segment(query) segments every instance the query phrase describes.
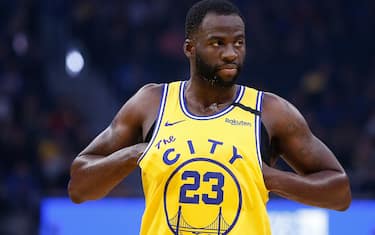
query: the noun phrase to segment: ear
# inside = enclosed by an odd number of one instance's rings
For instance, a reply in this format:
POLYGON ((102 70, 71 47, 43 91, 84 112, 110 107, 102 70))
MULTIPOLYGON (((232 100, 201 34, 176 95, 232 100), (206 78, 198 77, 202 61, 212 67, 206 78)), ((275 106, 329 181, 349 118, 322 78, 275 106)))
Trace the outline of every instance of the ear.
POLYGON ((193 44, 193 41, 191 39, 187 38, 188 39, 185 39, 183 47, 185 55, 189 58, 191 58, 191 56, 195 54, 195 48, 193 44))

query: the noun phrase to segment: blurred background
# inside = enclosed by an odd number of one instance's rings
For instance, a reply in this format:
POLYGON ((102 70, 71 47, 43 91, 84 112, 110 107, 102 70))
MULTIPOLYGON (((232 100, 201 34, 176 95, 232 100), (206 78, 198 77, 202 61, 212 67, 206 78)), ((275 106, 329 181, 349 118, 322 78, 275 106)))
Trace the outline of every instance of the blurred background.
MULTIPOLYGON (((73 1, 55 0, 0 0, 0 235, 38 234, 41 201, 47 197, 66 197, 70 165, 75 156, 103 129, 108 125, 117 111, 128 98, 143 85, 150 82, 160 83, 189 78, 188 62, 182 51, 185 15, 190 6, 197 1, 147 0, 77 0, 73 1)), ((238 5, 246 19, 247 41, 247 61, 239 83, 279 94, 294 104, 306 118, 315 134, 331 148, 350 176, 354 199, 375 199, 375 0, 238 0, 234 2, 238 5)), ((143 197, 139 172, 135 172, 110 194, 116 197, 143 197)))

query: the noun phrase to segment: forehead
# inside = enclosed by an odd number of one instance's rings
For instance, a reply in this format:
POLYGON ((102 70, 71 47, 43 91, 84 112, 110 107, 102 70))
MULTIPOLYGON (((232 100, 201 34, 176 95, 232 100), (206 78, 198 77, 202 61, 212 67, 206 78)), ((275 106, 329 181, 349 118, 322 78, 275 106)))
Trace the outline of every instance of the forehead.
POLYGON ((209 35, 207 34, 220 33, 240 33, 244 34, 245 27, 243 22, 240 16, 234 14, 232 15, 220 15, 213 13, 208 13, 204 18, 198 31, 200 34, 209 35))

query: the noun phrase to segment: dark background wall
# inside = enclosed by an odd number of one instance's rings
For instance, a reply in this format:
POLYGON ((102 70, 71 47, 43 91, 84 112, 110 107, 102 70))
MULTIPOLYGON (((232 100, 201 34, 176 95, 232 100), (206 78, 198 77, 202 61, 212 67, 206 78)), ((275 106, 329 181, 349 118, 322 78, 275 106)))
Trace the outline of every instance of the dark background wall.
MULTIPOLYGON (((107 126, 115 113, 134 92, 146 83, 188 79, 188 62, 182 53, 185 13, 195 1, 149 0, 134 0, 130 1, 112 0, 40 1, 24 0, 8 1, 2 0, 0 7, 0 234, 37 234, 39 201, 46 196, 67 196, 66 188, 69 177, 69 166, 74 157, 99 131, 107 126), (73 77, 65 71, 65 53, 74 48, 82 53, 85 65, 81 73, 73 77)), ((248 53, 245 67, 239 82, 243 84, 279 94, 294 103, 306 118, 315 134, 330 146, 350 176, 354 198, 375 198, 375 45, 375 2, 371 0, 264 0, 238 1, 237 4, 246 18, 247 44, 248 53)), ((137 172, 113 192, 111 196, 143 196, 137 172)))

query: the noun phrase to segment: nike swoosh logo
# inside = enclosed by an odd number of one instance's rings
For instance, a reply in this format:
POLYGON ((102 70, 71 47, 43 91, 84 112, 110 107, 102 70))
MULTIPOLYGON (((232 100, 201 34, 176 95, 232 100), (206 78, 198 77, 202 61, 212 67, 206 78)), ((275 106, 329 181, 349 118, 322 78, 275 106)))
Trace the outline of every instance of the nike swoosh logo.
POLYGON ((186 120, 178 120, 180 121, 172 122, 166 121, 165 124, 165 126, 173 126, 174 125, 182 122, 186 120))

